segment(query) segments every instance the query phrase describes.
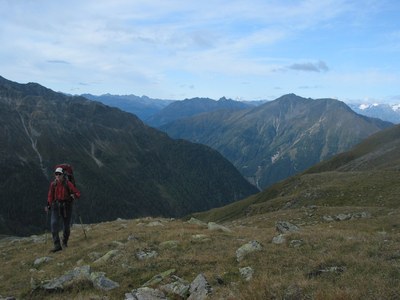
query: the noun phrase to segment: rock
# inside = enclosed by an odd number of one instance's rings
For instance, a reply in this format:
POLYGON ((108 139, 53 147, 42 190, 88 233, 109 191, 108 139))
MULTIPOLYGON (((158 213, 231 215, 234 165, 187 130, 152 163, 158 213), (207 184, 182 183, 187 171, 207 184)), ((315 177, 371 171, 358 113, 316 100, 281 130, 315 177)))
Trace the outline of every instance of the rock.
POLYGON ((209 222, 207 226, 208 226, 208 229, 212 231, 216 230, 220 230, 226 232, 230 232, 232 231, 228 228, 222 225, 220 225, 214 222, 209 222))
POLYGON ((119 284, 111 280, 106 277, 104 272, 94 272, 90 273, 90 279, 92 282, 94 287, 99 289, 102 290, 108 291, 113 289, 119 287, 119 284))
POLYGON ((289 222, 285 221, 280 221, 276 222, 276 230, 280 233, 295 232, 300 230, 301 229, 297 226, 289 222))
POLYGON ((289 244, 290 247, 295 248, 302 246, 304 242, 302 241, 304 240, 291 240, 289 244))
POLYGON ((195 242, 204 242, 211 241, 211 240, 208 235, 202 234, 195 234, 197 235, 192 235, 191 240, 195 242))
POLYGON ((202 221, 192 217, 188 222, 187 220, 187 223, 192 224, 198 225, 200 226, 204 226, 204 227, 208 225, 206 223, 202 221))
MULTIPOLYGON (((35 290, 41 287, 40 283, 32 277, 31 277, 30 281, 31 289, 34 290, 35 290)), ((1 296, 0 299, 1 300, 2 300, 1 296)))
POLYGON ((46 263, 54 259, 50 257, 43 257, 35 259, 34 264, 34 266, 38 266, 44 263, 46 263))
POLYGON ((161 282, 166 278, 170 276, 172 274, 176 272, 176 270, 175 269, 171 269, 161 273, 154 276, 150 280, 143 284, 143 287, 155 285, 161 282))
POLYGON ((254 270, 252 268, 248 266, 248 267, 239 268, 239 272, 242 278, 246 281, 250 281, 252 279, 254 272, 254 270))
POLYGON ((158 255, 158 253, 156 251, 152 250, 143 250, 136 253, 136 257, 140 260, 148 259, 150 258, 157 257, 158 255))
POLYGON ((46 241, 46 236, 44 235, 41 236, 34 235, 30 236, 30 237, 33 243, 42 243, 46 241))
POLYGON ((190 285, 189 291, 190 293, 188 300, 201 300, 206 299, 208 295, 212 293, 212 288, 203 274, 199 274, 193 281, 190 285))
POLYGON ((77 267, 58 278, 56 278, 40 286, 42 288, 46 290, 52 291, 57 290, 61 290, 77 281, 86 280, 91 281, 94 287, 106 291, 119 287, 119 284, 111 280, 106 277, 104 272, 91 272, 90 266, 86 265, 81 267, 77 267))
POLYGON ((163 226, 165 225, 160 221, 156 220, 158 221, 153 221, 148 223, 146 226, 148 227, 163 226))
POLYGON ((139 238, 133 235, 129 235, 127 239, 129 241, 138 241, 139 239, 139 238))
POLYGON ((334 221, 334 218, 330 216, 323 216, 323 220, 327 222, 331 222, 334 221))
POLYGON ((335 220, 340 221, 350 220, 351 218, 351 214, 339 214, 335 216, 335 220))
POLYGON ((123 247, 125 244, 119 241, 112 241, 113 244, 119 247, 123 247))
POLYGON ((337 221, 343 221, 360 218, 368 218, 372 215, 368 212, 364 211, 365 212, 346 213, 341 213, 334 216, 323 216, 323 220, 328 222, 337 221))
POLYGON ((272 243, 277 244, 282 244, 286 242, 286 239, 283 234, 279 234, 278 236, 273 237, 272 242, 272 243))
POLYGON ((162 291, 168 294, 176 295, 183 299, 185 299, 189 296, 189 292, 190 284, 186 281, 176 276, 171 277, 175 280, 170 283, 163 285, 159 287, 162 291))
POLYGON ((359 213, 354 213, 352 214, 352 218, 367 218, 371 217, 371 214, 368 212, 357 212, 359 213))
POLYGON ((251 241, 241 246, 240 248, 236 250, 236 258, 238 262, 242 261, 246 255, 247 256, 250 253, 257 251, 261 251, 263 247, 262 246, 258 241, 251 241))
POLYGON ((142 288, 135 289, 130 293, 126 293, 125 296, 125 300, 159 300, 157 299, 163 300, 167 300, 165 294, 161 291, 157 289, 154 289, 146 287, 140 287, 142 288))
POLYGON ((104 263, 108 261, 117 255, 120 252, 117 250, 112 250, 108 252, 104 255, 95 261, 94 260, 94 264, 99 264, 104 263))
POLYGON ((312 278, 323 275, 323 274, 328 273, 338 274, 338 275, 342 273, 346 270, 346 267, 342 266, 327 266, 325 267, 320 267, 308 273, 307 276, 310 278, 312 278))
POLYGON ((89 258, 93 261, 94 261, 98 259, 102 256, 101 253, 97 252, 92 252, 88 254, 89 258))
POLYGON ((165 241, 161 243, 160 244, 160 248, 163 249, 173 249, 178 247, 179 241, 175 240, 168 240, 170 241, 165 241))
POLYGON ((79 271, 75 270, 78 268, 76 268, 72 271, 70 271, 62 276, 49 281, 43 285, 42 286, 43 289, 52 291, 55 290, 62 290, 66 285, 71 284, 76 277, 75 277, 78 271, 79 275, 81 273, 80 269, 79 271))
POLYGON ((12 296, 2 297, 0 294, 0 300, 16 300, 16 298, 12 296))

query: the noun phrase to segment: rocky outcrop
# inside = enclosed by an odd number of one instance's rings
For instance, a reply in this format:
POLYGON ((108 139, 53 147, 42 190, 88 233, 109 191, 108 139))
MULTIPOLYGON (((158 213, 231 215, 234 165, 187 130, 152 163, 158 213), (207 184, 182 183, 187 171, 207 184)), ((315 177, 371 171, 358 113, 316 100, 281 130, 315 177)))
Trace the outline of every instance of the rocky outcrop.
POLYGON ((189 291, 190 293, 188 300, 201 300, 206 299, 208 295, 212 293, 212 288, 203 274, 199 274, 190 285, 189 291))
POLYGON ((88 281, 92 283, 95 288, 106 291, 119 287, 119 284, 106 277, 104 272, 92 272, 90 266, 86 265, 81 267, 77 267, 61 276, 62 277, 55 278, 46 282, 37 284, 33 279, 31 283, 33 289, 43 289, 49 291, 62 290, 78 282, 84 281, 88 281))
POLYGON ((248 267, 239 268, 239 272, 242 278, 246 281, 250 281, 252 278, 254 273, 254 269, 253 268, 248 266, 248 267))
POLYGON ((243 260, 247 255, 253 252, 260 251, 261 251, 263 247, 262 246, 258 241, 251 241, 247 243, 246 243, 236 250, 236 260, 239 262, 243 260))
POLYGON ((183 279, 171 274, 175 272, 175 270, 169 270, 155 276, 141 287, 132 290, 131 292, 125 293, 125 300, 141 300, 176 299, 200 300, 207 299, 212 293, 212 288, 204 274, 199 274, 190 284, 183 279), (165 281, 169 283, 162 284, 165 281), (154 287, 149 287, 150 284, 154 287), (171 298, 167 297, 170 295, 171 298))
POLYGON ((277 221, 276 224, 276 230, 280 233, 282 234, 290 232, 295 232, 300 230, 300 228, 298 226, 286 221, 277 221))
POLYGON ((343 221, 355 219, 366 218, 368 218, 372 215, 368 212, 364 211, 365 212, 359 212, 345 213, 341 213, 333 216, 327 215, 323 216, 323 220, 327 222, 338 221, 343 221))

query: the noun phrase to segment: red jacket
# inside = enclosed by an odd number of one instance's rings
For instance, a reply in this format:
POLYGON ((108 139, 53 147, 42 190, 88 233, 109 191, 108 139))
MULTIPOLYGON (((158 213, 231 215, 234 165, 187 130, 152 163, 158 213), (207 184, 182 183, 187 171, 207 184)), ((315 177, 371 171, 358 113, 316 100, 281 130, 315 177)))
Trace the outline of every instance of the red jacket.
POLYGON ((65 182, 61 181, 62 182, 55 180, 54 181, 50 183, 50 185, 48 193, 48 205, 51 205, 53 201, 66 201, 70 199, 72 197, 69 195, 73 194, 75 198, 76 197, 79 198, 81 194, 79 190, 69 181, 67 181, 69 192, 65 185, 65 182))

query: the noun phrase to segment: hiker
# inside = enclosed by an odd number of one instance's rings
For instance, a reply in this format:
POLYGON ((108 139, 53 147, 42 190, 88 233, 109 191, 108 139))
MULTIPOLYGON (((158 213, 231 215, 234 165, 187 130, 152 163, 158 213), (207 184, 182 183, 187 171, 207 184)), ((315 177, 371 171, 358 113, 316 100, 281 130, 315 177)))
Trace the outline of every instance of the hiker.
POLYGON ((56 252, 62 250, 59 235, 59 228, 60 218, 63 222, 63 236, 62 243, 64 248, 68 246, 68 241, 70 234, 70 227, 72 212, 73 200, 80 197, 80 191, 67 179, 63 169, 61 167, 57 167, 55 171, 55 179, 50 185, 48 193, 47 206, 45 209, 46 213, 51 209, 51 230, 54 247, 50 252, 56 252))

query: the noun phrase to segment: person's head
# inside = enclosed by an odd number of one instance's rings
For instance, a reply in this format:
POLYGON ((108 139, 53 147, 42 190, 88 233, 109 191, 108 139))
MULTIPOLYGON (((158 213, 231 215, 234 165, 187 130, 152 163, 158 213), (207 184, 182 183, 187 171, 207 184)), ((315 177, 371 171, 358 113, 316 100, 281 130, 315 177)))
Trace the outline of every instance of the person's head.
POLYGON ((59 167, 60 168, 56 168, 55 173, 55 175, 56 179, 61 180, 63 179, 63 169, 59 167))

